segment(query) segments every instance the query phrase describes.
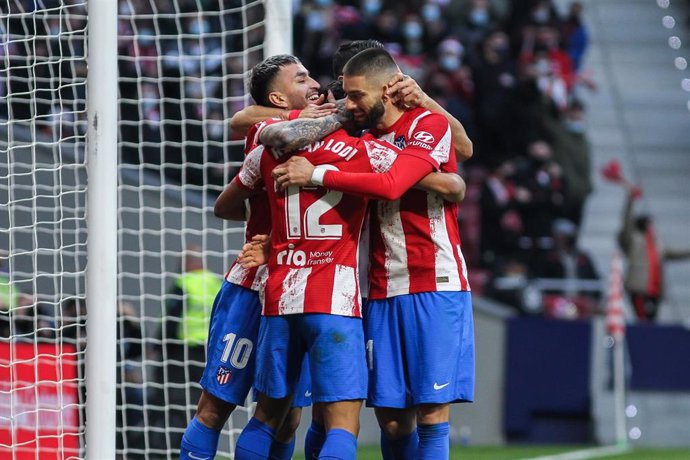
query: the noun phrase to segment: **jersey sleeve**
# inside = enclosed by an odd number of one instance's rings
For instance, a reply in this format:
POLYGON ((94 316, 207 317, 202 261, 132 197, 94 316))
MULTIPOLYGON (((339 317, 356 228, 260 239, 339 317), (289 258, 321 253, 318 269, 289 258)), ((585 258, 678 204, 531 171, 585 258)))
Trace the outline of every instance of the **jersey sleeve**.
POLYGON ((439 170, 442 165, 450 161, 453 155, 452 135, 448 121, 442 115, 432 112, 426 112, 419 116, 410 127, 407 136, 407 145, 404 150, 405 154, 413 155, 426 160, 431 163, 435 170, 439 170))
POLYGON ((433 165, 424 158, 404 153, 398 153, 395 148, 386 143, 372 140, 363 141, 374 173, 358 173, 329 170, 323 171, 322 185, 327 188, 351 194, 361 195, 375 199, 394 200, 399 198, 423 177, 433 171, 433 165))
POLYGON ((259 145, 261 144, 260 139, 260 133, 265 127, 275 123, 285 121, 278 118, 270 118, 254 125, 249 129, 245 142, 245 154, 247 154, 259 145))
POLYGON ((255 190, 262 185, 262 181, 261 171, 260 169, 262 156, 265 149, 264 146, 260 145, 248 153, 235 180, 238 185, 243 188, 249 190, 255 190))

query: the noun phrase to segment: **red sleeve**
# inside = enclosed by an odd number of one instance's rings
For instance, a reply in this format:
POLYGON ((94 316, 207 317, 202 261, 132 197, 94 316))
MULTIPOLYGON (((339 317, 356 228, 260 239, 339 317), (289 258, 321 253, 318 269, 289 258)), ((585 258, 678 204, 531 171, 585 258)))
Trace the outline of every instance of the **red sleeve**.
POLYGON ((290 111, 288 115, 288 120, 293 120, 299 118, 300 115, 302 111, 298 109, 296 109, 291 111, 290 111))
POLYGON ((432 112, 427 112, 428 114, 418 117, 413 129, 408 134, 407 144, 403 151, 407 154, 412 154, 425 159, 433 165, 435 170, 441 169, 441 166, 449 162, 451 158, 451 153, 453 150, 451 129, 448 122, 442 115, 432 112))
POLYGON ((433 165, 427 160, 414 155, 400 154, 387 172, 383 173, 357 173, 329 170, 325 173, 323 181, 326 188, 340 191, 351 194, 361 195, 375 199, 394 200, 399 198, 417 182, 434 170, 433 165))

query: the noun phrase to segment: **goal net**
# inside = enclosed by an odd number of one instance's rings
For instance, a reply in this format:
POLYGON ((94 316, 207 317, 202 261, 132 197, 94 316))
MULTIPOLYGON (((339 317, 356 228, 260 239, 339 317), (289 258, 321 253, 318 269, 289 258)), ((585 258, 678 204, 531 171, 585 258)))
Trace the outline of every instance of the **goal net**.
MULTIPOLYGON (((231 134, 227 120, 250 101, 244 86, 246 72, 266 55, 265 24, 272 0, 118 0, 118 167, 117 244, 117 361, 116 450, 121 458, 176 458, 184 428, 195 410, 200 391, 198 381, 204 366, 206 328, 214 294, 207 286, 218 286, 241 245, 244 226, 215 219, 212 211, 215 198, 241 165, 243 141, 231 134), (214 275, 201 294, 183 288, 185 274, 201 272, 214 275)), ((87 56, 100 50, 86 47, 94 34, 88 22, 87 0, 5 0, 0 3, 1 63, 0 68, 0 349, 0 458, 85 458, 86 405, 98 403, 98 388, 90 388, 85 375, 85 353, 97 337, 85 336, 89 315, 99 308, 86 296, 87 244, 91 244, 86 200, 89 183, 87 155, 87 56)), ((234 439, 248 419, 250 408, 237 408, 221 437, 219 455, 231 456, 234 439)))

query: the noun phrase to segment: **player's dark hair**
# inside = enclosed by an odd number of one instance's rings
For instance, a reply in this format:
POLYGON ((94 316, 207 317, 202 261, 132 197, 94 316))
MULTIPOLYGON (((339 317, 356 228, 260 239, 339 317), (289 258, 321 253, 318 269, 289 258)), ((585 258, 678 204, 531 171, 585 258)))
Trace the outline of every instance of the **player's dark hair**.
POLYGON ((384 49, 368 49, 360 52, 350 59, 346 64, 343 70, 343 74, 349 76, 379 75, 387 76, 398 71, 397 65, 391 55, 384 49))
POLYGON ((333 76, 336 80, 343 73, 343 69, 346 63, 354 56, 360 52, 367 49, 383 49, 384 45, 376 39, 368 39, 366 40, 356 40, 349 42, 340 44, 334 54, 332 61, 332 66, 333 76))
POLYGON ((272 84, 282 67, 292 64, 299 64, 300 62, 298 58, 294 56, 285 54, 271 56, 256 65, 251 69, 249 80, 249 92, 256 104, 264 106, 270 106, 271 104, 268 98, 272 84))

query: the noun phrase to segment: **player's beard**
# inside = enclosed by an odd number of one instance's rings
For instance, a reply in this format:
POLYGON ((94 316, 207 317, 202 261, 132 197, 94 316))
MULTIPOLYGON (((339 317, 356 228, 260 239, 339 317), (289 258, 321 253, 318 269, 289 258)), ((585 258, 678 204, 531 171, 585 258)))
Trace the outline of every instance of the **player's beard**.
POLYGON ((366 117, 363 122, 357 122, 355 119, 355 124, 357 128, 362 129, 373 129, 382 117, 385 111, 385 107, 382 100, 379 99, 369 110, 366 117))

